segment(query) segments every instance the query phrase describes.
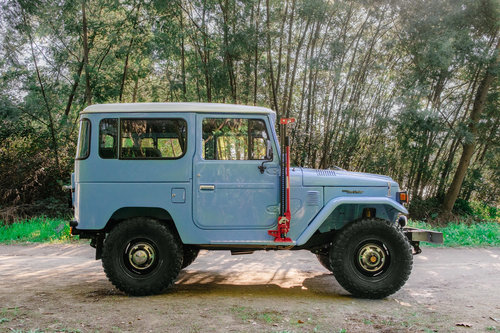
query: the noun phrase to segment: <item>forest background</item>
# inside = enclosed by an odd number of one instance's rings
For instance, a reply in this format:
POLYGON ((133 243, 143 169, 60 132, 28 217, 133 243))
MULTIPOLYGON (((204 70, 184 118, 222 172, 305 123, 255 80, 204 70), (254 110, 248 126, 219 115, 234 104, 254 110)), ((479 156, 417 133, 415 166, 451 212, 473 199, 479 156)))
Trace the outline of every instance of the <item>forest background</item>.
POLYGON ((384 0, 379 1, 273 0, 1 0, 0 15, 0 220, 9 221, 38 215, 57 216, 68 214, 67 195, 60 186, 69 183, 74 161, 79 113, 89 104, 119 102, 217 102, 267 106, 276 111, 279 117, 295 117, 297 122, 292 131, 292 164, 316 168, 338 168, 390 175, 409 191, 411 200, 410 211, 414 218, 447 220, 458 214, 498 220, 500 169, 500 97, 499 82, 500 60, 500 2, 496 0, 384 0))

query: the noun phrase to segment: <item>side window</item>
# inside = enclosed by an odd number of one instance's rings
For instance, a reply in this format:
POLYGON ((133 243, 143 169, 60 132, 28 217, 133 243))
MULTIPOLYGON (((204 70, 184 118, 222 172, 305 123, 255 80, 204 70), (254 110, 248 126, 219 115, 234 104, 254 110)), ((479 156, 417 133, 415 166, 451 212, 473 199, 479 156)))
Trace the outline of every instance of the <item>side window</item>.
POLYGON ((120 138, 121 142, 120 149, 120 158, 127 159, 176 159, 183 156, 187 148, 187 124, 185 120, 179 119, 121 119, 120 138))
POLYGON ((203 134, 203 158, 206 160, 262 160, 266 159, 267 142, 269 138, 264 121, 256 119, 242 119, 230 118, 226 119, 218 118, 208 118, 203 120, 202 128, 203 134))
POLYGON ((115 117, 114 119, 101 119, 99 127, 99 157, 106 159, 117 159, 118 127, 118 121, 115 117))
POLYGON ((85 159, 89 156, 90 152, 90 138, 91 124, 89 120, 87 119, 82 119, 80 123, 79 135, 78 139, 76 159, 81 160, 85 159))

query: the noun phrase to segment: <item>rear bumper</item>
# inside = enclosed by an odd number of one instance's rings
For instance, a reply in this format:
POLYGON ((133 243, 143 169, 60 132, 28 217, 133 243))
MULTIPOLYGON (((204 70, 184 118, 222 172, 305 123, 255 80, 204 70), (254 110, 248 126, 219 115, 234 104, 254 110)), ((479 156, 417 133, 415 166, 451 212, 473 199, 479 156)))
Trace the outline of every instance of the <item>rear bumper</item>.
POLYGON ((444 240, 443 233, 434 231, 419 229, 418 228, 404 227, 403 230, 404 233, 410 242, 426 242, 438 244, 442 244, 444 240))

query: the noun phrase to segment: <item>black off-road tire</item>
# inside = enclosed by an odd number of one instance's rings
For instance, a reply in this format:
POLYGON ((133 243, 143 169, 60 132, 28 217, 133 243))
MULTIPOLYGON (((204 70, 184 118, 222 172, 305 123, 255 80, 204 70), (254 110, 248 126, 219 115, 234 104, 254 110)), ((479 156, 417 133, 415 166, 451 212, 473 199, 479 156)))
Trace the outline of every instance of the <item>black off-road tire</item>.
POLYGON ((330 258, 328 254, 316 254, 316 256, 321 265, 325 268, 331 272, 333 272, 332 266, 331 266, 330 262, 330 258))
POLYGON ((364 219, 348 225, 337 234, 329 253, 333 273, 340 285, 354 296, 358 297, 376 299, 384 298, 396 292, 405 284, 411 272, 413 260, 410 244, 405 236, 394 226, 383 220, 377 219, 364 219))
POLYGON ((122 222, 112 229, 106 238, 103 246, 102 263, 106 275, 113 285, 122 291, 130 295, 141 296, 157 294, 171 286, 177 277, 181 268, 183 257, 183 250, 182 245, 167 227, 153 219, 139 217, 122 222))
POLYGON ((183 261, 181 268, 182 269, 186 268, 187 267, 192 264, 197 257, 199 253, 200 250, 197 248, 190 246, 184 246, 184 250, 183 261))

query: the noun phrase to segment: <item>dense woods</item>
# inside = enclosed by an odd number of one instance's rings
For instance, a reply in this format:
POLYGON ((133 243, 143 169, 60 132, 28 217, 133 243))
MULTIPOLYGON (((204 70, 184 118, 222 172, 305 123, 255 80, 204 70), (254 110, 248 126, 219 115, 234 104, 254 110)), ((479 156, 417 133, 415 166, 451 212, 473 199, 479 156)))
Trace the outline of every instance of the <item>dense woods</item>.
POLYGON ((75 0, 2 0, 0 19, 0 211, 4 219, 25 214, 52 214, 62 206, 60 185, 68 183, 74 157, 79 113, 87 104, 116 102, 168 102, 189 101, 235 103, 270 107, 281 116, 298 118, 292 132, 292 160, 295 165, 319 168, 341 167, 345 169, 390 175, 409 191, 413 201, 425 203, 412 211, 424 216, 429 207, 439 207, 445 213, 470 200, 482 201, 497 207, 500 194, 500 91, 499 87, 500 53, 500 3, 494 0, 403 0, 381 1, 275 0, 75 0))

